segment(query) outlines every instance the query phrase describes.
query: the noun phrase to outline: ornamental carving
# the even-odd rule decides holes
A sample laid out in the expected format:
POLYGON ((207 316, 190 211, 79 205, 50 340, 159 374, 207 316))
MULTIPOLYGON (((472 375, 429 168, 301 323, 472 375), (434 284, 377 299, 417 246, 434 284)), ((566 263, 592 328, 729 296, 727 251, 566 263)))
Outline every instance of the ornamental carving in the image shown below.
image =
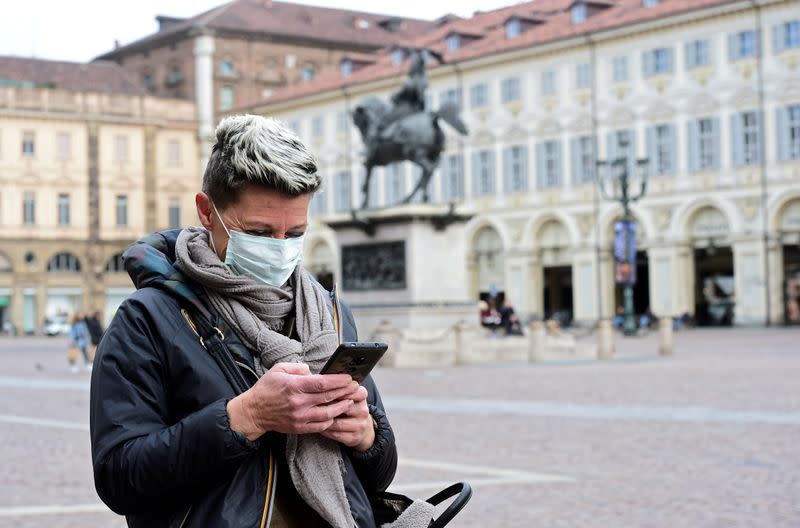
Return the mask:
POLYGON ((749 197, 737 200, 737 205, 745 220, 749 222, 755 220, 757 215, 759 211, 759 199, 755 197, 749 197))

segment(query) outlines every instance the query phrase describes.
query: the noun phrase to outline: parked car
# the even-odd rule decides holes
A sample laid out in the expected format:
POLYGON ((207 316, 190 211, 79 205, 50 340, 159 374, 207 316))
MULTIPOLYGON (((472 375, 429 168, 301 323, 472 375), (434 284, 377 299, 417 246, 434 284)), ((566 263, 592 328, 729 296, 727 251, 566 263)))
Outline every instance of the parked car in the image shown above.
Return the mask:
POLYGON ((51 336, 69 334, 70 328, 69 319, 67 315, 56 315, 56 316, 45 318, 43 330, 46 335, 51 336))

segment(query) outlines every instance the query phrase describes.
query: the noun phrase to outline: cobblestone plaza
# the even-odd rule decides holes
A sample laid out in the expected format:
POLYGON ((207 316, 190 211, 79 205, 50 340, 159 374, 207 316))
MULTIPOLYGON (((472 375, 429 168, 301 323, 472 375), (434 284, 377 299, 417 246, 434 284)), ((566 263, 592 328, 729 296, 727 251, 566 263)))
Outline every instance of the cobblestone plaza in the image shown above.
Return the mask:
MULTIPOLYGON (((800 362, 797 330, 734 329, 678 332, 674 357, 658 358, 656 335, 617 341, 617 357, 608 361, 497 364, 445 369, 381 369, 375 373, 398 438, 401 461, 393 490, 424 498, 452 481, 469 480, 474 488, 473 499, 452 525, 466 527, 800 527, 800 362)), ((103 506, 94 492, 89 455, 88 426, 89 375, 68 372, 63 338, 0 340, 0 527, 122 527, 126 523, 103 506)))

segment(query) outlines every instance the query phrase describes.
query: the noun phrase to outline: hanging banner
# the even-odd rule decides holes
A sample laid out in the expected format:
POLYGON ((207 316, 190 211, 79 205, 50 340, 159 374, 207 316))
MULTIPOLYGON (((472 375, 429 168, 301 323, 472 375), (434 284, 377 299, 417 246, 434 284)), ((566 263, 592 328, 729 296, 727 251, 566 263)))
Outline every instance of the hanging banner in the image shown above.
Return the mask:
POLYGON ((615 223, 614 230, 615 233, 613 250, 615 267, 615 283, 623 285, 634 285, 636 282, 636 224, 632 221, 619 221, 615 223))

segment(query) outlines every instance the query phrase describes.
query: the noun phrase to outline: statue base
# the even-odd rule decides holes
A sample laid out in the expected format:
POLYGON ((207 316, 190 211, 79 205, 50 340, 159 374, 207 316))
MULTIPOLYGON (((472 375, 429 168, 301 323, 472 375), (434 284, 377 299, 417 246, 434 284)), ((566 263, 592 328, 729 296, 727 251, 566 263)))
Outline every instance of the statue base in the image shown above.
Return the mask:
POLYGON ((409 204, 388 209, 358 212, 349 220, 327 223, 336 233, 342 272, 340 287, 342 295, 354 313, 360 338, 364 340, 381 340, 389 342, 390 348, 384 357, 383 364, 398 366, 452 365, 458 363, 461 328, 465 325, 477 325, 479 314, 477 300, 470 299, 465 228, 465 223, 470 217, 456 213, 453 207, 425 204, 409 204))

